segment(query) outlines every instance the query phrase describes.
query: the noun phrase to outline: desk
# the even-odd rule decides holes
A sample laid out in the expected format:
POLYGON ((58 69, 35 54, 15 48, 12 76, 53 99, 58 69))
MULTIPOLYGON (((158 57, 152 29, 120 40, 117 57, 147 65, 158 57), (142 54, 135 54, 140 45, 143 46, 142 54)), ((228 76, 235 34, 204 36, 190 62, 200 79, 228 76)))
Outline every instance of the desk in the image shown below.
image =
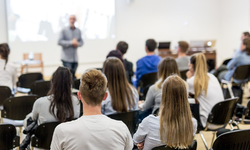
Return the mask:
MULTIPOLYGON (((211 70, 215 68, 216 64, 216 51, 214 50, 212 51, 189 51, 188 50, 187 55, 190 56, 196 53, 203 53, 205 56, 208 62, 208 65, 210 69, 208 70, 211 70), (213 64, 209 64, 212 62, 209 61, 214 61, 211 63, 215 63, 213 64)), ((174 54, 169 50, 158 50, 158 55, 163 58, 167 57, 171 57, 176 58, 178 57, 178 54, 174 54)))

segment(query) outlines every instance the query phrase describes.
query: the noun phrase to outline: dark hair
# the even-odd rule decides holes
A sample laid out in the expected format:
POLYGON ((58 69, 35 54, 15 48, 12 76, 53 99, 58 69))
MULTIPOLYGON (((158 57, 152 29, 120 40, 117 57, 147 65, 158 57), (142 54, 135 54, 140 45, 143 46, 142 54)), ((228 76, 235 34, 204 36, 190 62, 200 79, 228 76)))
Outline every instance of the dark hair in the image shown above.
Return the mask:
POLYGON ((74 119, 74 114, 72 100, 71 86, 72 84, 72 77, 71 73, 69 69, 65 67, 58 67, 58 68, 53 75, 51 81, 51 88, 48 94, 50 97, 51 102, 49 110, 51 114, 55 116, 60 122, 64 122, 69 121, 74 119))
POLYGON ((82 75, 80 87, 80 92, 82 97, 87 104, 93 106, 101 105, 101 103, 105 95, 107 87, 107 80, 104 74, 102 74, 102 72, 98 70, 92 69, 93 70, 89 70, 82 75))
POLYGON ((7 63, 8 62, 8 58, 10 51, 10 49, 7 43, 4 43, 0 44, 0 54, 2 58, 6 60, 4 68, 5 71, 7 63))
POLYGON ((122 53, 118 50, 113 50, 111 51, 110 51, 106 58, 112 57, 116 57, 116 58, 120 59, 124 66, 125 67, 124 61, 122 57, 122 53))
POLYGON ((243 32, 244 36, 246 36, 250 37, 250 33, 248 32, 243 32))
POLYGON ((127 80, 125 70, 120 60, 116 58, 109 58, 104 62, 103 71, 106 76, 108 81, 108 88, 112 101, 111 101, 113 109, 120 113, 123 112, 127 112, 132 109, 135 105, 135 100, 133 96, 132 87, 127 80))
POLYGON ((243 45, 247 46, 246 47, 244 51, 246 51, 247 55, 250 55, 250 38, 247 38, 243 40, 243 45))
POLYGON ((182 53, 186 53, 188 49, 189 45, 187 42, 183 41, 179 41, 178 43, 180 50, 182 53))
POLYGON ((153 52, 155 49, 157 45, 156 41, 153 39, 148 39, 146 42, 146 46, 150 52, 153 52))
POLYGON ((126 53, 128 48, 128 44, 126 42, 122 41, 121 41, 117 44, 117 48, 122 54, 123 55, 126 53))

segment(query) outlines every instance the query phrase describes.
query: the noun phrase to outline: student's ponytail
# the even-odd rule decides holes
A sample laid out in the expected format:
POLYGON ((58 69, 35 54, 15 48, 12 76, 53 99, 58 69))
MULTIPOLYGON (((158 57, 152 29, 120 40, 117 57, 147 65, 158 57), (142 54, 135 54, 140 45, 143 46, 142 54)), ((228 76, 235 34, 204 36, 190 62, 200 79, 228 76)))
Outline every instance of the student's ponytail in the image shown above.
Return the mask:
POLYGON ((4 44, 0 44, 0 55, 4 60, 5 58, 5 62, 4 71, 6 69, 7 61, 8 63, 8 58, 10 51, 9 47, 7 43, 2 43, 4 44))
POLYGON ((205 97, 207 94, 208 82, 209 78, 207 74, 207 66, 206 59, 204 55, 205 54, 200 53, 192 56, 191 59, 190 63, 193 64, 195 73, 194 86, 195 97, 197 100, 197 97, 204 91, 205 93, 205 97))

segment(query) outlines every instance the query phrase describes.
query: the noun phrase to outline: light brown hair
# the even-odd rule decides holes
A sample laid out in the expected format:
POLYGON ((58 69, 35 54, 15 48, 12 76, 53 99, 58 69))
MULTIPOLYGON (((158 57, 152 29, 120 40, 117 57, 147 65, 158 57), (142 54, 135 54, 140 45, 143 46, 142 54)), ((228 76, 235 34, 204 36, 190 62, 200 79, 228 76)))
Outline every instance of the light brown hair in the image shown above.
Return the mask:
POLYGON ((107 80, 105 76, 98 70, 94 70, 94 69, 86 72, 82 75, 80 87, 80 92, 82 97, 87 104, 92 106, 96 106, 101 105, 101 103, 105 95, 107 87, 107 80))
POLYGON ((195 100, 204 90, 205 94, 206 97, 207 93, 209 79, 209 76, 207 74, 207 64, 205 55, 203 53, 200 53, 192 55, 190 59, 190 63, 194 66, 195 77, 194 78, 194 88, 195 100))
POLYGON ((127 112, 132 109, 135 105, 135 100, 133 96, 132 87, 127 80, 124 67, 121 61, 117 58, 113 57, 110 57, 104 62, 103 71, 107 78, 108 82, 108 88, 112 101, 111 101, 113 109, 118 112, 120 113, 123 112, 127 112))
POLYGON ((177 63, 176 63, 175 59, 174 59, 171 57, 167 57, 163 59, 162 59, 158 66, 158 77, 159 81, 156 84, 156 88, 162 89, 161 88, 162 84, 167 77, 173 74, 176 74, 180 76, 180 74, 177 63))
POLYGON ((192 142, 194 137, 193 134, 193 127, 192 116, 189 104, 188 102, 186 86, 184 81, 177 75, 173 75, 169 77, 168 77, 163 84, 162 100, 161 102, 159 116, 160 114, 160 136, 161 142, 166 144, 167 146, 177 148, 182 148, 180 149, 186 148, 191 145, 192 142))
POLYGON ((246 47, 244 51, 246 51, 247 55, 250 55, 250 38, 247 38, 243 40, 243 43, 246 47))
POLYGON ((179 41, 178 43, 180 50, 182 53, 186 53, 189 47, 189 44, 185 41, 179 41))

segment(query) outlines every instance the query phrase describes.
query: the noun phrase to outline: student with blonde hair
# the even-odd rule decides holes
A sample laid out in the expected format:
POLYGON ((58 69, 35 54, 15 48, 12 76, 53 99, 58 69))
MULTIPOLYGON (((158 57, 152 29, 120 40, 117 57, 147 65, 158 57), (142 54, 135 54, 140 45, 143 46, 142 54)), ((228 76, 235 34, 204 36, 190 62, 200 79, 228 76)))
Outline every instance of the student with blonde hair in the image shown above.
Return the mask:
POLYGON ((187 91, 185 82, 177 75, 172 75, 167 78, 163 83, 162 94, 162 100, 160 106, 159 116, 150 115, 143 120, 138 129, 136 133, 134 134, 133 139, 139 149, 147 150, 151 150, 153 148, 158 146, 165 145, 176 148, 187 148, 193 142, 194 136, 196 132, 197 126, 197 122, 192 116, 187 96, 187 91))
POLYGON ((180 73, 176 62, 175 59, 174 59, 170 57, 165 57, 167 58, 162 59, 158 66, 158 80, 154 85, 150 86, 150 87, 146 96, 146 99, 143 105, 143 111, 153 108, 152 112, 153 112, 160 107, 161 100, 162 96, 162 85, 165 79, 171 75, 174 74, 176 74, 180 76, 180 73))
POLYGON ((107 78, 108 82, 107 87, 108 96, 106 100, 102 102, 102 113, 106 115, 117 113, 127 112, 131 110, 137 110, 138 108, 139 95, 136 89, 131 85, 129 83, 126 77, 125 69, 123 63, 118 58, 114 57, 109 57, 104 63, 103 67, 103 71, 107 78))
POLYGON ((210 112, 213 106, 217 103, 224 100, 224 99, 221 87, 216 77, 212 74, 207 72, 207 63, 204 54, 200 53, 191 56, 189 66, 189 70, 187 73, 187 83, 189 88, 188 93, 193 94, 195 99, 196 99, 196 102, 200 104, 200 111, 201 121, 203 126, 206 126, 207 119, 210 112))

